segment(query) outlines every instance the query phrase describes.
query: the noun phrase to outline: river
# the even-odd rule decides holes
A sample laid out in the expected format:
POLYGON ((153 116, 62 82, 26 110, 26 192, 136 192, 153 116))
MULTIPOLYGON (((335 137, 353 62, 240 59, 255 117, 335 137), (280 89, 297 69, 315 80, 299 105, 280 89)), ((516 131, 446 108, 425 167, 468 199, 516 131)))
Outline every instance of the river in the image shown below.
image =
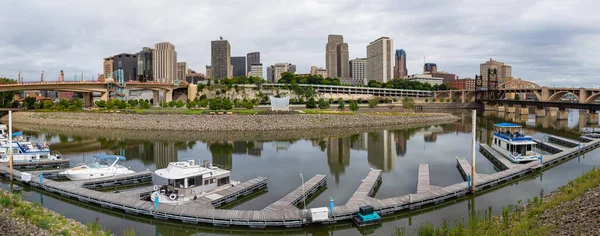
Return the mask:
MULTIPOLYGON (((352 135, 286 140, 279 140, 275 137, 268 140, 249 140, 245 141, 159 140, 136 130, 136 138, 125 139, 111 136, 110 132, 90 131, 75 135, 66 131, 25 131, 25 135, 35 141, 50 143, 52 150, 60 152, 71 159, 72 164, 88 161, 97 153, 106 153, 126 156, 127 160, 122 164, 136 171, 164 168, 170 162, 189 159, 203 159, 231 169, 232 179, 244 181, 259 176, 268 177, 268 190, 229 207, 236 209, 260 210, 297 188, 301 183, 300 172, 306 180, 317 174, 328 174, 327 189, 307 204, 307 208, 328 206, 330 197, 334 199, 337 205, 342 205, 349 199, 371 168, 383 170, 382 181, 375 198, 385 198, 416 193, 418 164, 430 164, 431 185, 444 186, 464 181, 456 167, 456 157, 471 158, 471 120, 469 111, 457 111, 456 115, 463 119, 453 123, 398 130, 379 130, 371 132, 358 132, 352 135)), ((103 226, 118 234, 128 228, 134 228, 138 235, 228 235, 233 234, 256 235, 284 234, 341 235, 390 235, 399 227, 411 232, 414 227, 426 222, 438 224, 445 220, 452 222, 467 217, 471 213, 492 208, 495 215, 500 215, 502 207, 551 192, 595 166, 600 166, 599 149, 591 152, 536 175, 532 175, 488 192, 451 201, 438 206, 410 211, 386 217, 383 225, 367 228, 355 228, 350 221, 332 225, 287 229, 283 228, 249 229, 245 227, 216 228, 209 225, 194 225, 130 215, 124 212, 109 210, 26 187, 22 191, 26 199, 84 223, 98 219, 103 226)), ((477 142, 491 143, 493 123, 508 121, 526 125, 526 133, 542 140, 549 134, 570 138, 578 138, 577 130, 586 125, 578 110, 570 110, 568 120, 557 121, 552 117, 537 118, 533 115, 525 116, 493 112, 480 115, 477 120, 477 142)), ((498 170, 482 153, 477 153, 476 164, 478 173, 489 174, 498 170)), ((0 187, 8 189, 10 184, 3 178, 0 187)), ((156 183, 162 180, 154 178, 156 183)))

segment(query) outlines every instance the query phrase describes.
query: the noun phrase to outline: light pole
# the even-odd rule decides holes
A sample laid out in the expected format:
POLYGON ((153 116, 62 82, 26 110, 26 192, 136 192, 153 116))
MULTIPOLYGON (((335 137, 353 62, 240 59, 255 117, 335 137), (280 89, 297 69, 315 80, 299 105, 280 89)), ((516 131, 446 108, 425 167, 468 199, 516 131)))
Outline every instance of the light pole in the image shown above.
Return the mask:
POLYGON ((303 208, 304 212, 306 210, 306 206, 305 199, 306 198, 304 188, 304 184, 303 175, 301 171, 300 175, 302 183, 302 187, 303 203, 303 208))

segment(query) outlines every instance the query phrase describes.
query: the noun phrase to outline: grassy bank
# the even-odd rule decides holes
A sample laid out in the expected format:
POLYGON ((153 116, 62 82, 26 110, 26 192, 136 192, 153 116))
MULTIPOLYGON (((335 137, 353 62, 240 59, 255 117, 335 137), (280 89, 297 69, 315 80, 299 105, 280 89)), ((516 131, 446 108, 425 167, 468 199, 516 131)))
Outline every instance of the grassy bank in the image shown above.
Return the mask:
MULTIPOLYGON (((0 225, 3 225, 3 233, 18 235, 89 235, 93 236, 106 235, 114 235, 108 230, 104 230, 99 224, 98 219, 85 225, 42 207, 41 205, 23 200, 19 194, 11 194, 4 190, 0 190, 0 206, 2 218, 0 225)), ((136 235, 132 228, 123 233, 123 235, 136 235)))
POLYGON ((555 193, 550 196, 541 199, 536 197, 525 204, 518 203, 504 208, 501 216, 491 216, 492 209, 485 210, 469 217, 466 223, 464 219, 457 220, 451 227, 450 222, 444 221, 440 226, 435 226, 430 223, 423 224, 413 231, 409 232, 402 228, 397 229, 394 235, 398 236, 409 235, 438 235, 442 236, 451 235, 552 235, 553 226, 542 224, 539 219, 543 212, 553 209, 563 203, 575 200, 579 197, 583 196, 586 191, 594 188, 600 185, 600 169, 596 168, 586 173, 558 189, 555 193))

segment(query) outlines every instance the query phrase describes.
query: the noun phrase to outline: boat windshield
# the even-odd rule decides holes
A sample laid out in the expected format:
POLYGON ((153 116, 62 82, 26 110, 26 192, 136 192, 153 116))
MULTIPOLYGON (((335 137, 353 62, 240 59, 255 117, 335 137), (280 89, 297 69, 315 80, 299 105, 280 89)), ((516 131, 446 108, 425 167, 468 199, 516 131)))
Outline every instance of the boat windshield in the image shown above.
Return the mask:
POLYGON ((172 180, 174 179, 169 179, 168 181, 168 185, 176 188, 184 188, 184 179, 178 179, 172 180))
POLYGON ((87 166, 91 168, 105 168, 110 167, 115 160, 116 159, 109 159, 93 158, 95 159, 91 162, 87 163, 87 166))

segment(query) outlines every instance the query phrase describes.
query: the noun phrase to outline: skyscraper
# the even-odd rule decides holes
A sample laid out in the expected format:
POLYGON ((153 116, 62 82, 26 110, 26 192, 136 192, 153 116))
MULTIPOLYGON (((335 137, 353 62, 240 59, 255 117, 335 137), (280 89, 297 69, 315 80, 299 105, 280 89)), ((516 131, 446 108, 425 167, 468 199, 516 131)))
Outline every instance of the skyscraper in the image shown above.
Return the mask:
POLYGON ((408 74, 406 66, 406 52, 402 49, 398 49, 400 50, 396 50, 395 59, 394 74, 394 78, 403 78, 407 77, 408 74))
POLYGON ((147 47, 143 47, 142 51, 138 52, 137 55, 137 70, 138 80, 144 82, 153 80, 153 55, 154 49, 147 47))
POLYGON ((437 67, 436 63, 425 63, 423 68, 423 72, 426 73, 437 73, 437 67))
POLYGON ((206 78, 208 79, 212 79, 212 66, 210 65, 206 65, 206 78))
POLYGON ((216 40, 211 42, 211 58, 212 74, 211 78, 216 79, 230 78, 233 76, 233 72, 231 69, 230 45, 228 41, 220 39, 222 40, 216 40))
POLYGON ((366 74, 367 80, 374 80, 383 83, 385 83, 393 78, 393 40, 388 37, 382 37, 370 43, 367 47, 367 72, 366 74))
POLYGON ((490 60, 480 64, 480 74, 483 78, 484 81, 487 81, 488 73, 488 69, 495 69, 497 70, 497 74, 499 79, 504 79, 512 77, 512 67, 508 65, 506 65, 502 62, 497 61, 490 58, 490 60))
POLYGON ((273 81, 273 72, 274 66, 272 65, 273 66, 268 66, 267 68, 266 75, 266 79, 268 83, 272 83, 273 81))
POLYGON ((263 65, 261 64, 253 64, 249 67, 251 67, 250 73, 249 74, 250 76, 263 78, 263 65))
POLYGON ((348 44, 343 42, 343 35, 328 35, 328 42, 326 45, 326 68, 328 72, 328 76, 341 79, 345 79, 349 78, 349 71, 348 67, 349 59, 348 44))
POLYGON ((233 67, 233 77, 244 76, 248 75, 247 74, 246 65, 246 57, 244 56, 240 56, 242 57, 231 57, 231 63, 233 67))
POLYGON ((177 62, 177 70, 176 79, 179 81, 185 81, 185 77, 187 73, 188 69, 187 64, 186 62, 177 62))
POLYGON ((168 42, 163 42, 155 44, 155 49, 153 53, 153 72, 155 79, 154 81, 158 81, 162 82, 171 83, 176 79, 176 75, 177 67, 176 69, 177 58, 177 54, 175 50, 175 46, 168 42))
POLYGON ((135 54, 124 53, 116 55, 104 59, 105 75, 108 71, 111 76, 105 78, 114 78, 111 73, 119 69, 123 69, 123 79, 126 81, 130 80, 134 80, 137 76, 137 57, 135 54))
POLYGON ((367 59, 365 58, 355 58, 357 59, 350 60, 349 65, 350 63, 350 77, 351 75, 350 84, 353 85, 367 85, 366 73, 367 63, 367 59))
POLYGON ((260 57, 260 52, 251 52, 247 54, 246 59, 246 69, 247 69, 246 73, 250 72, 251 70, 251 65, 256 64, 261 64, 260 57))

